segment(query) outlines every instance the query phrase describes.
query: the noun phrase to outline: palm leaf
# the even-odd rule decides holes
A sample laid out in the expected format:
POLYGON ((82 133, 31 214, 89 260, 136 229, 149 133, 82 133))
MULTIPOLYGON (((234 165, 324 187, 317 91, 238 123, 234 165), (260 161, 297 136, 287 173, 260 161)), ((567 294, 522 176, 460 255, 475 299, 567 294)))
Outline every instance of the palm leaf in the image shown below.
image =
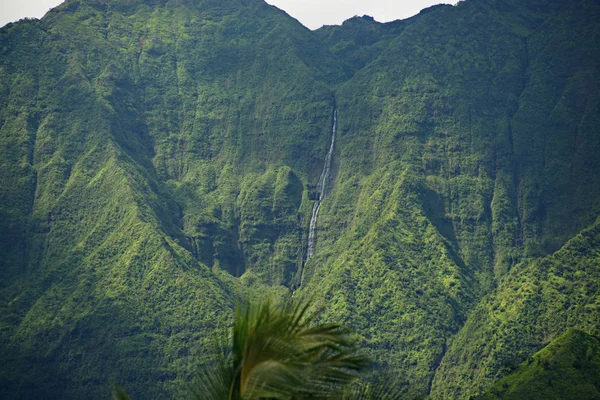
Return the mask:
POLYGON ((354 384, 345 388, 343 392, 335 396, 330 398, 330 400, 398 400, 405 398, 404 385, 397 380, 387 376, 384 376, 371 382, 357 382, 354 384))
POLYGON ((214 364, 215 368, 200 374, 198 381, 192 389, 193 398, 211 400, 283 399, 326 398, 333 392, 339 392, 339 388, 358 379, 357 373, 367 365, 367 358, 359 353, 349 330, 338 324, 314 324, 319 311, 310 311, 312 303, 288 300, 277 305, 269 297, 261 303, 237 303, 232 331, 231 353, 214 364))
POLYGON ((113 400, 131 400, 130 396, 127 393, 123 388, 114 384, 111 384, 112 388, 112 396, 113 400))

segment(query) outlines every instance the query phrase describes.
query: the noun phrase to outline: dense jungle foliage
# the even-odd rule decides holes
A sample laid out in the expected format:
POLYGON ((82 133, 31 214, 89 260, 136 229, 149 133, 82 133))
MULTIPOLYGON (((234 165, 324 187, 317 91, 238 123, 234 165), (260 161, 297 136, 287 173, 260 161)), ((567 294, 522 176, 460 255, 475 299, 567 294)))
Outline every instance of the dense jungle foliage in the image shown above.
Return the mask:
MULTIPOLYGON (((295 292, 325 306, 319 320, 351 327, 380 370, 398 378, 406 397, 461 398, 500 392, 493 382, 515 388, 531 374, 521 363, 554 340, 570 329, 600 337, 600 20, 600 3, 593 0, 464 0, 455 5, 436 5, 409 19, 382 24, 366 16, 311 31, 264 0, 68 0, 39 20, 25 20, 0 28, 0 354, 0 397, 31 399, 107 398, 114 379, 136 399, 181 398, 198 370, 211 363, 213 339, 231 324, 236 297, 295 292), (330 143, 335 109, 338 117, 332 170, 317 222, 316 254, 305 259, 311 212, 318 195, 317 184, 330 143), (525 379, 507 375, 518 367, 525 379)), ((576 375, 564 382, 579 386, 576 375)))
POLYGON ((508 375, 495 384, 482 396, 476 399, 480 400, 513 399, 546 399, 551 400, 570 399, 595 399, 600 398, 600 339, 586 334, 576 329, 570 329, 565 334, 554 340, 547 346, 521 364, 518 369, 508 375))

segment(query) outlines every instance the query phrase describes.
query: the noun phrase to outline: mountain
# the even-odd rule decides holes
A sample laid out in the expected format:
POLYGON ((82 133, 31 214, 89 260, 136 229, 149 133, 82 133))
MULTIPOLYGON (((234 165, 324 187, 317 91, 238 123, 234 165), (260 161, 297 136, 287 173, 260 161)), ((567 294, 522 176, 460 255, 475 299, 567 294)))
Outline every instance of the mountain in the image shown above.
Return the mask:
POLYGON ((570 329, 563 335, 553 341, 543 349, 530 358, 517 369, 495 384, 479 399, 536 399, 540 398, 551 399, 577 398, 582 399, 596 399, 600 397, 600 357, 600 342, 598 338, 588 335, 581 331, 570 329))
POLYGON ((181 398, 196 370, 208 362, 214 340, 229 322, 236 295, 294 292, 324 306, 323 319, 344 323, 354 329, 380 369, 401 377, 408 395, 428 394, 433 398, 466 398, 477 395, 570 327, 598 336, 598 217, 600 213, 600 52, 600 5, 590 0, 470 0, 428 8, 410 19, 381 24, 366 16, 312 31, 263 0, 68 0, 39 20, 26 20, 0 28, 0 350, 0 398, 106 398, 111 378, 137 398, 181 398), (310 236, 316 252, 307 258, 310 236))
POLYGON ((432 398, 451 398, 468 397, 484 390, 540 348, 542 343, 547 343, 560 335, 569 328, 575 326, 589 332, 596 332, 598 328, 598 311, 600 295, 597 283, 600 278, 600 220, 590 228, 583 231, 553 254, 515 267, 494 292, 484 298, 472 311, 467 321, 452 341, 436 373, 432 391, 432 398))

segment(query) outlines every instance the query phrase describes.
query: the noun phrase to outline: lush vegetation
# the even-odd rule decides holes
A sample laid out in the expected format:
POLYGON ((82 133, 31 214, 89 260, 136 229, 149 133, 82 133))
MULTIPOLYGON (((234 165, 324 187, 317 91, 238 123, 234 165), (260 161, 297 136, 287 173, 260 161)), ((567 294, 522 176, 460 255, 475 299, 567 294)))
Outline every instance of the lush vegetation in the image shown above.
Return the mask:
POLYGON ((514 371, 495 384, 477 399, 484 400, 509 399, 541 399, 556 400, 569 398, 586 399, 595 399, 600 398, 600 340, 576 329, 570 329, 563 335, 554 340, 547 346, 525 361, 514 371))
POLYGON ((551 255, 514 268, 494 292, 484 298, 474 309, 459 333, 455 336, 438 369, 431 393, 437 398, 464 397, 477 394, 511 371, 547 343, 563 334, 570 327, 579 327, 586 332, 600 332, 600 322, 598 315, 600 298, 600 222, 584 231, 568 242, 563 248, 551 255))
POLYGON ((600 130, 600 4, 589 0, 469 0, 433 7, 408 20, 381 24, 366 16, 312 32, 262 0, 69 0, 39 20, 22 21, 0 29, 0 352, 0 398, 106 398, 111 378, 126 388, 133 398, 178 398, 198 370, 212 361, 212 339, 232 321, 236 293, 287 293, 304 281, 296 295, 312 296, 326 307, 315 323, 339 322, 355 331, 379 369, 400 378, 406 396, 429 394, 434 398, 464 398, 481 393, 570 327, 598 336, 599 286, 600 130), (316 254, 304 264, 307 231, 318 179, 331 138, 333 109, 339 115, 333 177, 319 213, 316 254))

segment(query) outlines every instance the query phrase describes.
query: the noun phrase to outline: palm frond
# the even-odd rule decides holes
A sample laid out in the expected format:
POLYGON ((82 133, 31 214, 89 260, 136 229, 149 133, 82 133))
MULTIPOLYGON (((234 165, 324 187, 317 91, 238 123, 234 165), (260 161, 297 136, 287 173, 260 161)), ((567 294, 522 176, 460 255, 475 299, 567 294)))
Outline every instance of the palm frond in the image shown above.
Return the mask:
POLYGON ((127 393, 124 389, 117 385, 113 384, 111 384, 112 388, 112 396, 113 400, 131 400, 130 396, 127 393))
POLYGON ((396 379, 384 376, 370 382, 361 381, 349 386, 345 387, 342 393, 330 398, 330 400, 399 400, 406 397, 403 390, 405 386, 396 379))
POLYGON ((311 311, 311 303, 289 300, 277 305, 269 298, 259 303, 237 303, 232 335, 231 352, 226 362, 222 362, 214 369, 201 374, 193 390, 194 397, 208 400, 269 399, 294 400, 306 398, 315 399, 325 399, 334 391, 339 392, 339 388, 356 380, 359 372, 368 364, 368 358, 358 352, 356 343, 348 329, 338 324, 314 324, 319 311, 311 311))
POLYGON ((198 400, 213 400, 236 399, 233 393, 236 393, 235 386, 234 372, 231 351, 228 339, 227 329, 223 328, 223 333, 219 336, 214 338, 213 343, 213 352, 207 361, 211 368, 206 368, 200 371, 194 380, 188 387, 190 398, 198 400))
POLYGON ((219 365, 213 368, 201 372, 194 383, 189 388, 191 398, 199 400, 218 400, 233 399, 232 394, 234 390, 234 375, 232 369, 225 365, 219 365))

